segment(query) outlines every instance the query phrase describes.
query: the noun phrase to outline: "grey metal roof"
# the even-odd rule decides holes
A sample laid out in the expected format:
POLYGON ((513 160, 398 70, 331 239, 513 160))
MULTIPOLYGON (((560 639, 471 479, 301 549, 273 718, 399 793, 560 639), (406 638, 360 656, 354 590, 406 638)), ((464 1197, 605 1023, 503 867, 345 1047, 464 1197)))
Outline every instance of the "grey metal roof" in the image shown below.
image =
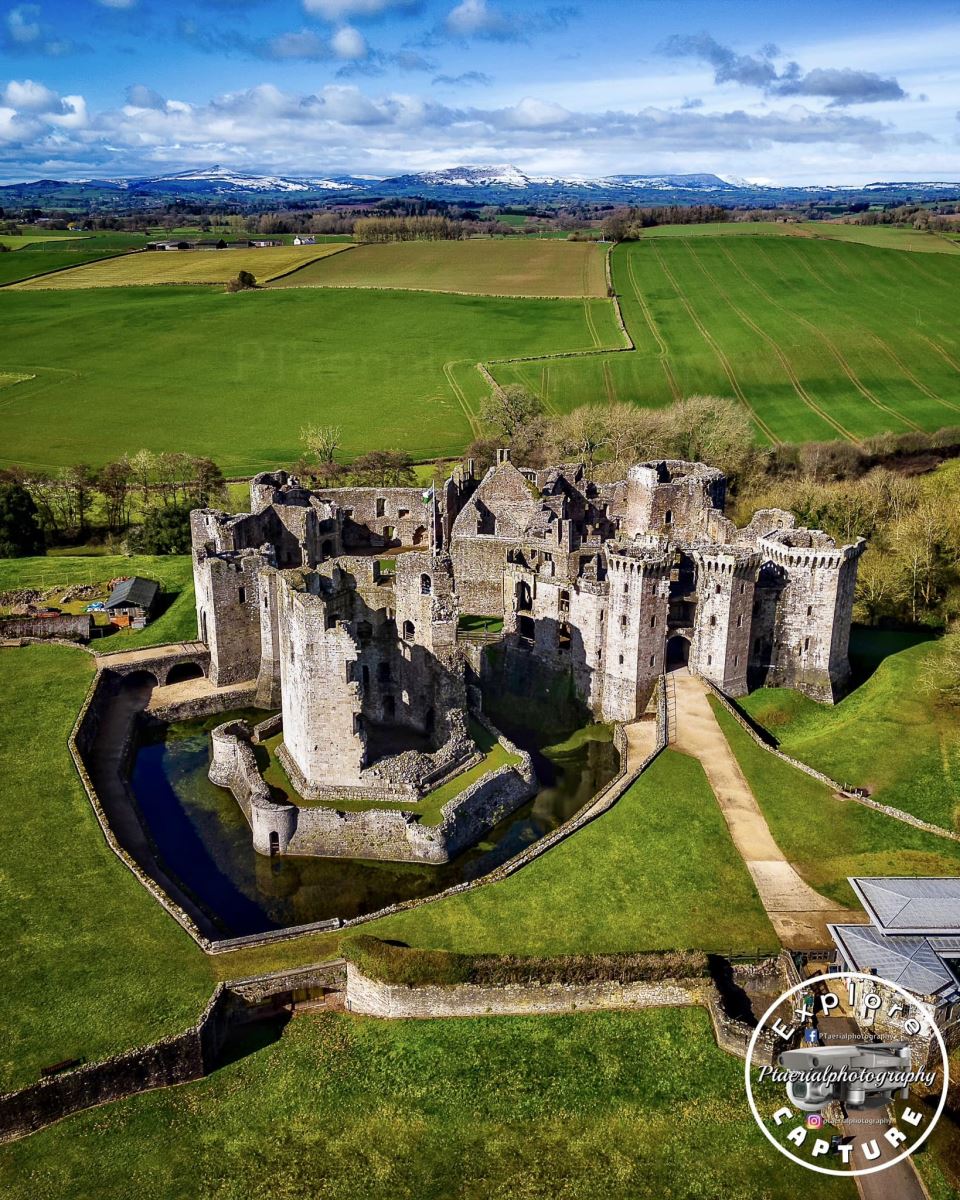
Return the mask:
POLYGON ((875 925, 887 933, 960 934, 960 877, 861 877, 849 879, 851 885, 875 925))
POLYGON ((867 972, 874 971, 879 977, 901 985, 909 991, 922 996, 934 996, 947 1001, 960 1000, 960 987, 956 977, 937 952, 935 940, 918 935, 886 935, 873 926, 853 925, 828 925, 829 930, 849 969, 867 972))
POLYGON ((159 583, 139 576, 135 576, 118 584, 106 602, 107 609, 123 605, 128 605, 149 609, 155 600, 159 589, 159 583))

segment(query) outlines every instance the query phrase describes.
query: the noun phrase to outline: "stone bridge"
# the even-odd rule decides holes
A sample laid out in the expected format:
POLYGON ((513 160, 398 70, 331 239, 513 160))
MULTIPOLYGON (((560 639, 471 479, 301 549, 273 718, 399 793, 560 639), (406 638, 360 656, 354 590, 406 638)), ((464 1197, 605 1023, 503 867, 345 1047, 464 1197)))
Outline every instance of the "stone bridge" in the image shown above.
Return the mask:
POLYGON ((202 641, 183 642, 96 655, 98 671, 109 671, 121 676, 150 675, 157 686, 164 686, 195 678, 206 678, 210 662, 210 651, 202 641))

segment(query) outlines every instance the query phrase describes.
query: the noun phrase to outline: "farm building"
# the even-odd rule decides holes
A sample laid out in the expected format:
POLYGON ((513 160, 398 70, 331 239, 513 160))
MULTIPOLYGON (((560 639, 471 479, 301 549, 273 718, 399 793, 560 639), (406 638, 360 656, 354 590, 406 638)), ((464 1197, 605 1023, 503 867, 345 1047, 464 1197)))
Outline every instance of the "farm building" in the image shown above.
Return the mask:
POLYGON ((293 244, 297 246, 302 245, 316 245, 316 237, 312 235, 297 235, 293 240, 293 244))
MULTIPOLYGON (((279 239, 257 239, 256 240, 252 240, 247 244, 251 247, 260 248, 268 248, 281 246, 283 242, 279 239)), ((295 240, 295 244, 298 244, 295 240)))
POLYGON ((137 576, 117 583, 104 607, 116 624, 127 624, 138 628, 144 626, 153 615, 160 589, 158 582, 137 576))

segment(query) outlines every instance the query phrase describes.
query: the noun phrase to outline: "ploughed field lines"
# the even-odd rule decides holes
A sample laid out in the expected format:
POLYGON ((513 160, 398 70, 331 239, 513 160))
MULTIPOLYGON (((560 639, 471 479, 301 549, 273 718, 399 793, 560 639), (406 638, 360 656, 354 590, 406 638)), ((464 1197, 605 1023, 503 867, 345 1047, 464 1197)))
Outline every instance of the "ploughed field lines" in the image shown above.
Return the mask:
MULTIPOLYGON (((683 394, 710 393, 736 397, 750 412, 761 440, 772 442, 844 438, 856 442, 883 431, 929 430, 960 422, 960 262, 952 255, 922 255, 847 242, 781 236, 699 237, 654 238, 617 247, 612 260, 613 281, 636 351, 553 363, 550 404, 561 409, 615 398, 658 407, 683 394)), ((519 381, 537 390, 542 376, 539 364, 491 368, 500 383, 519 381)))

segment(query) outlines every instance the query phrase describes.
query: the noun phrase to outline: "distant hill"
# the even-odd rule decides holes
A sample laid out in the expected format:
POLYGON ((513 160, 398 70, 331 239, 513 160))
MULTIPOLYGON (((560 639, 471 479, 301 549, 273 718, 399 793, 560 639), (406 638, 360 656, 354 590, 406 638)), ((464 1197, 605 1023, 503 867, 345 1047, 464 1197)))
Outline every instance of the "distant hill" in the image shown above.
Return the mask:
POLYGON ((478 204, 573 204, 593 201, 618 204, 713 203, 729 206, 760 206, 816 200, 879 201, 927 200, 960 197, 960 181, 883 181, 857 186, 820 185, 777 187, 755 184, 735 176, 706 173, 674 174, 619 174, 596 178, 532 175, 511 164, 459 166, 385 178, 332 174, 316 178, 250 174, 217 165, 142 178, 66 180, 46 179, 0 186, 0 206, 33 205, 46 207, 120 209, 155 206, 180 199, 214 202, 227 200, 241 207, 295 201, 321 204, 350 199, 357 200, 404 196, 478 204))

